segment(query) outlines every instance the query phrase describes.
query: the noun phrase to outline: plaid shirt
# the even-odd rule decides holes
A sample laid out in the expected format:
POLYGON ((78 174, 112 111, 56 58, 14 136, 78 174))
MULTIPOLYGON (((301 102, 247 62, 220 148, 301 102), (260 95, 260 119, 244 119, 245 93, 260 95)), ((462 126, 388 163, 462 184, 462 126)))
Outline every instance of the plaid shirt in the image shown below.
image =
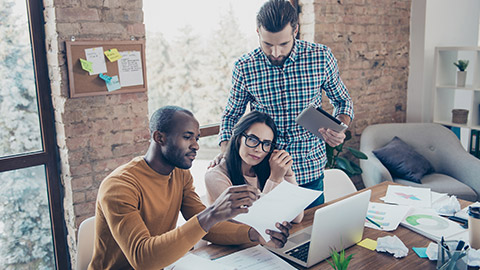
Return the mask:
POLYGON ((263 112, 271 116, 277 125, 278 133, 277 148, 284 149, 290 153, 293 158, 293 164, 292 168, 296 175, 297 182, 302 185, 322 177, 324 167, 326 163, 325 145, 324 141, 315 136, 300 126, 296 124, 295 119, 310 103, 321 107, 322 89, 335 107, 333 115, 345 114, 353 118, 353 104, 346 88, 339 76, 336 60, 329 48, 323 45, 299 40, 295 40, 294 46, 283 67, 273 66, 260 48, 242 56, 235 64, 233 71, 232 84, 227 104, 222 117, 221 128, 219 135, 220 142, 230 140, 233 127, 244 113, 248 103, 250 103, 251 109, 263 112))

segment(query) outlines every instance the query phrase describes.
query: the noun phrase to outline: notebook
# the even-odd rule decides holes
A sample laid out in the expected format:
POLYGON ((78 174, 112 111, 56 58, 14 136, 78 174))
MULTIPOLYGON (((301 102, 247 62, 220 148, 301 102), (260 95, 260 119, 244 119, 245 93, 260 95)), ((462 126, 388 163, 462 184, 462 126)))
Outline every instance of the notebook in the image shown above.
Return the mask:
POLYGON ((372 191, 368 190, 345 199, 318 209, 315 213, 312 226, 303 229, 291 235, 283 248, 278 249, 267 247, 272 252, 305 267, 309 267, 329 257, 330 257, 331 247, 338 251, 345 249, 361 241, 363 236, 364 225, 370 197, 372 191))

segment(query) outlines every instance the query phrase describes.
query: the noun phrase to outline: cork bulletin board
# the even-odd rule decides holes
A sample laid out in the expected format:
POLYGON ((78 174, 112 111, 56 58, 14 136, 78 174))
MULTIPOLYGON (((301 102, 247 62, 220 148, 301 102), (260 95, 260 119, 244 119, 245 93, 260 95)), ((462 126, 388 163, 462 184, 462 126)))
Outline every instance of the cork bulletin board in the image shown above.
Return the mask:
MULTIPOLYGON (((145 41, 66 41, 66 48, 68 69, 70 94, 70 98, 75 98, 79 97, 103 95, 127 93, 140 92, 146 91, 147 87, 146 74, 145 49, 145 41), (143 82, 137 85, 121 86, 119 90, 108 91, 105 81, 100 78, 99 75, 90 75, 89 72, 82 69, 80 59, 86 59, 86 49, 102 47, 104 51, 116 49, 120 52, 140 52, 141 72, 141 76, 143 76, 143 82)), ((105 56, 106 72, 102 73, 109 76, 119 76, 119 61, 111 62, 105 56)), ((122 77, 120 75, 120 85, 122 81, 122 77)))

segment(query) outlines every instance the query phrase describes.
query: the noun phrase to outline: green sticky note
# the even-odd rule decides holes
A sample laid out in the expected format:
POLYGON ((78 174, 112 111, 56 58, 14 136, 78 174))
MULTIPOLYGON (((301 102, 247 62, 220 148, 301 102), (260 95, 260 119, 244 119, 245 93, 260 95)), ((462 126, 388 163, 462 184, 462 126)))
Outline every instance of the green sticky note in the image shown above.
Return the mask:
POLYGON ((92 73, 93 72, 92 63, 92 62, 85 60, 80 58, 81 65, 83 70, 87 71, 92 73))
POLYGON ((365 238, 360 242, 356 244, 358 245, 373 251, 374 250, 375 250, 377 245, 377 241, 373 240, 369 238, 365 238))

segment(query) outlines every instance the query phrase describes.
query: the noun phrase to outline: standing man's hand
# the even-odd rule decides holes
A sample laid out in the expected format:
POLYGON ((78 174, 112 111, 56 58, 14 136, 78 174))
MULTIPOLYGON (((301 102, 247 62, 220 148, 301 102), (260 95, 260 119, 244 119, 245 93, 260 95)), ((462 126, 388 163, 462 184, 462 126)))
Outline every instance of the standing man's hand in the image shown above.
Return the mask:
MULTIPOLYGON (((335 147, 343 143, 346 136, 344 132, 345 131, 340 132, 336 132, 336 131, 329 129, 321 128, 317 131, 319 131, 323 137, 325 142, 329 144, 330 146, 335 147)), ((336 117, 346 125, 349 126, 351 122, 351 120, 350 116, 344 114, 340 114, 336 117)))
POLYGON ((236 186, 231 186, 222 193, 213 204, 197 215, 200 225, 205 231, 209 231, 212 226, 219 222, 234 218, 239 214, 248 212, 248 208, 260 197, 260 190, 257 188, 250 185, 240 185, 236 186))
POLYGON ((218 165, 219 165, 222 160, 223 158, 224 160, 224 153, 220 152, 222 153, 220 153, 210 162, 208 167, 207 169, 213 168, 214 167, 218 165))
POLYGON ((330 146, 334 147, 339 145, 344 142, 345 137, 346 137, 344 132, 339 132, 329 129, 321 128, 317 131, 319 131, 323 137, 325 142, 329 144, 330 146))
POLYGON ((227 148, 228 142, 229 141, 222 141, 220 144, 220 151, 221 151, 210 163, 207 169, 213 168, 214 167, 220 164, 220 163, 225 157, 225 153, 227 148))

